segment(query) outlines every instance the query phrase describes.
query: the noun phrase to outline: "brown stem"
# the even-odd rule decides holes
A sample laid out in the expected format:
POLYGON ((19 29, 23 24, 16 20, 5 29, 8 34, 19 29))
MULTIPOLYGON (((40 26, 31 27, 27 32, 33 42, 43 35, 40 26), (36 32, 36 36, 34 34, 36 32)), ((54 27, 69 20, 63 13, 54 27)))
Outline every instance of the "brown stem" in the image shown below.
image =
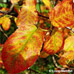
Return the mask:
POLYGON ((0 31, 3 33, 6 38, 8 38, 7 33, 6 35, 1 27, 0 26, 0 31))

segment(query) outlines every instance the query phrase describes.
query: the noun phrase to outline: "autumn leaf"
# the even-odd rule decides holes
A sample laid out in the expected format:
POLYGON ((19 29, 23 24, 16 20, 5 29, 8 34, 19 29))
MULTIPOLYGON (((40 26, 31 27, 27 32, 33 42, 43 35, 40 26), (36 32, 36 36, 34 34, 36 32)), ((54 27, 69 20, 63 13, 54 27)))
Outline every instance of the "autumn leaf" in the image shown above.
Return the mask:
POLYGON ((63 0, 63 1, 57 4, 49 14, 49 17, 51 21, 51 24, 56 27, 63 27, 63 28, 74 24, 74 18, 73 9, 73 5, 72 0, 64 0, 66 1, 63 0))
POLYGON ((9 18, 4 16, 3 18, 2 16, 3 21, 2 19, 2 27, 5 31, 9 30, 11 24, 11 20, 9 18))
POLYGON ((2 57, 4 64, 5 67, 9 74, 12 73, 13 74, 18 73, 25 70, 26 69, 28 69, 31 65, 35 64, 34 63, 37 59, 40 54, 40 52, 43 42, 43 34, 42 30, 38 29, 33 25, 21 25, 7 40, 4 45, 2 52, 2 57))
POLYGON ((70 61, 73 61, 74 59, 74 51, 71 51, 64 53, 59 60, 58 59, 59 64, 65 66, 63 65, 68 65, 70 61))
POLYGON ((42 58, 46 58, 50 55, 44 51, 41 51, 40 56, 42 58))
POLYGON ((65 39, 64 50, 65 51, 72 51, 70 50, 74 51, 74 36, 69 36, 69 37, 65 39))
MULTIPOLYGON (((26 24, 37 24, 38 18, 38 16, 36 10, 36 6, 34 0, 31 0, 27 3, 26 1, 26 5, 27 6, 23 5, 19 14, 17 20, 16 24, 17 26, 22 25, 25 23, 26 24)), ((25 0, 27 1, 29 0, 25 0)))
POLYGON ((21 0, 10 0, 12 4, 17 3, 21 0))
POLYGON ((1 9, 1 10, 6 12, 7 11, 10 9, 4 7, 2 8, 1 9))
POLYGON ((0 18, 0 25, 2 25, 3 19, 4 18, 0 18))
POLYGON ((48 41, 45 41, 44 45, 43 50, 49 54, 54 54, 61 50, 61 47, 63 47, 63 42, 64 40, 63 33, 59 31, 56 31, 49 39, 48 41))
POLYGON ((14 4, 14 9, 19 15, 20 10, 20 6, 17 4, 15 6, 14 4))
POLYGON ((0 44, 0 68, 2 68, 3 64, 2 57, 2 53, 1 53, 3 46, 3 44, 0 44))
POLYGON ((50 9, 51 7, 50 0, 42 0, 45 5, 50 9))
POLYGON ((32 9, 33 13, 36 9, 37 0, 25 0, 25 5, 29 7, 29 9, 32 9))

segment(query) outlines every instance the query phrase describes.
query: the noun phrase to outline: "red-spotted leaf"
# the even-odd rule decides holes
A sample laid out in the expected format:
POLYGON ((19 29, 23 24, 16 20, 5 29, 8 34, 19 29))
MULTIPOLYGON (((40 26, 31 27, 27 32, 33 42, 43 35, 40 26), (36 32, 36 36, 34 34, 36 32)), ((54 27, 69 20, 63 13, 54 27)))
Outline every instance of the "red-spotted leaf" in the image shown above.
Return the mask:
POLYGON ((24 4, 23 7, 22 6, 21 10, 18 16, 16 24, 18 25, 16 26, 23 25, 24 23, 27 24, 36 24, 38 19, 38 16, 36 12, 36 5, 34 1, 35 0, 29 0, 31 1, 27 0, 25 1, 30 1, 28 2, 30 3, 26 2, 26 7, 24 4))
POLYGON ((63 42, 64 40, 63 33, 59 31, 56 31, 55 34, 52 35, 48 41, 45 41, 44 45, 43 50, 49 54, 54 54, 61 50, 61 47, 63 47, 63 42))
POLYGON ((53 10, 49 13, 50 21, 51 19, 51 24, 56 27, 66 27, 74 24, 74 20, 73 7, 73 0, 65 0, 61 2, 55 6, 53 10))
POLYGON ((20 1, 18 0, 10 0, 12 4, 17 3, 20 1))
POLYGON ((43 34, 42 30, 38 29, 33 25, 21 25, 7 40, 4 45, 2 52, 2 57, 4 65, 9 74, 15 74, 25 70, 26 69, 28 69, 31 65, 35 64, 34 63, 37 59, 40 54, 40 52, 43 42, 43 34))
POLYGON ((70 37, 66 38, 64 46, 64 50, 67 51, 72 51, 70 50, 74 51, 74 36, 68 36, 70 37))

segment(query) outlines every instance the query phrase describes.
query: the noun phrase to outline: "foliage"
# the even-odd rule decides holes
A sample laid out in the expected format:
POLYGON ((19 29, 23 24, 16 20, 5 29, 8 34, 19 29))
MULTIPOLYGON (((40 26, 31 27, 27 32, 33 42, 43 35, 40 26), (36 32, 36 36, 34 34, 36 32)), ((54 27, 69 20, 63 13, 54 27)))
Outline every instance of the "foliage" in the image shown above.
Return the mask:
POLYGON ((10 1, 4 4, 5 3, 0 3, 0 74, 38 74, 71 74, 72 72, 54 72, 55 71, 66 69, 72 69, 72 71, 74 70, 74 5, 73 0, 35 0, 10 0, 10 1))

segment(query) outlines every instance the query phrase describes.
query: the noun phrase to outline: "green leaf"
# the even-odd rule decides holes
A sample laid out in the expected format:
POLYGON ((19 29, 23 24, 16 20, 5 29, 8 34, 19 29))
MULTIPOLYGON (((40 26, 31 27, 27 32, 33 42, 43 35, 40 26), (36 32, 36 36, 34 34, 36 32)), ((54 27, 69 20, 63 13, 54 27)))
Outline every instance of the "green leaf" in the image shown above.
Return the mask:
POLYGON ((0 7, 4 7, 7 8, 7 4, 0 3, 0 7))

